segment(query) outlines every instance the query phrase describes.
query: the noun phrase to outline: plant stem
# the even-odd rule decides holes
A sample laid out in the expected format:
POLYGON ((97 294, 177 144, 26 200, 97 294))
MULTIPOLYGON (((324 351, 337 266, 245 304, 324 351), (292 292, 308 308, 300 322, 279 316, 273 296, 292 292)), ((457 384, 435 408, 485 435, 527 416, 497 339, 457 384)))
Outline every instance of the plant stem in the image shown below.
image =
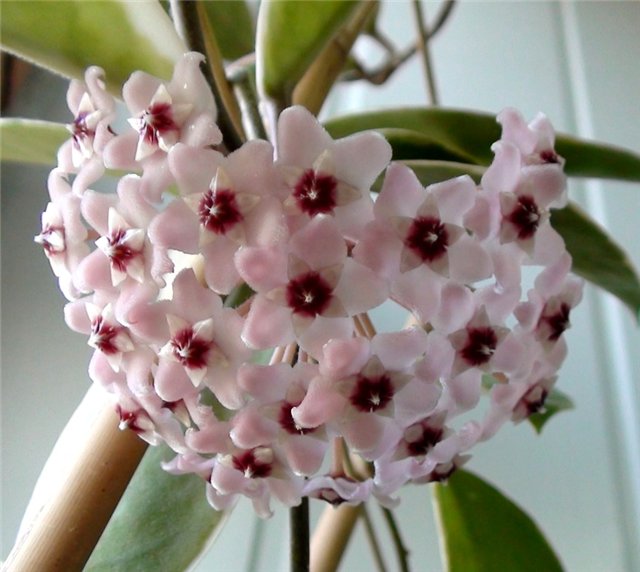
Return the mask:
POLYGON ((379 572, 386 572, 386 566, 380 549, 379 544, 372 522, 365 504, 361 504, 361 517, 365 526, 365 530, 373 555, 376 566, 379 572))
POLYGON ((75 572, 83 569, 137 467, 147 447, 146 443, 130 430, 121 431, 118 427, 119 419, 110 403, 82 434, 78 434, 77 450, 70 452, 70 468, 67 477, 56 490, 50 491, 49 500, 35 518, 26 533, 19 539, 2 568, 3 572, 75 572))
POLYGON ((437 106, 439 103, 438 95, 432 68, 432 63, 430 54, 429 39, 429 34, 425 24, 421 0, 413 0, 412 4, 414 12, 416 25, 419 38, 417 46, 418 50, 421 54, 424 70, 427 86, 427 90, 432 105, 437 106))
POLYGON ((310 561, 309 528, 309 506, 308 497, 303 497, 300 506, 290 508, 290 522, 291 572, 309 572, 310 561))
POLYGON ((408 558, 409 552, 405 546, 393 514, 391 510, 381 506, 381 508, 383 515, 391 533, 397 556, 401 572, 409 572, 408 558))

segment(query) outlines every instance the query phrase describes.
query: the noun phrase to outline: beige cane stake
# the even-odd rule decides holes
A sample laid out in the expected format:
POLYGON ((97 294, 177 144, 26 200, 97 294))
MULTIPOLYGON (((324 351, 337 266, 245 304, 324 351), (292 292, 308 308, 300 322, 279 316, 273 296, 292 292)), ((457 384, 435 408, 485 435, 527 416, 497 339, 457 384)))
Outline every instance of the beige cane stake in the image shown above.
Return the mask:
POLYGON ((68 476, 50 495, 49 500, 35 517, 27 531, 21 536, 2 568, 2 572, 70 572, 81 571, 92 552, 148 446, 130 430, 121 431, 118 427, 119 419, 112 406, 108 404, 87 429, 87 434, 78 436, 83 441, 74 452, 68 476))

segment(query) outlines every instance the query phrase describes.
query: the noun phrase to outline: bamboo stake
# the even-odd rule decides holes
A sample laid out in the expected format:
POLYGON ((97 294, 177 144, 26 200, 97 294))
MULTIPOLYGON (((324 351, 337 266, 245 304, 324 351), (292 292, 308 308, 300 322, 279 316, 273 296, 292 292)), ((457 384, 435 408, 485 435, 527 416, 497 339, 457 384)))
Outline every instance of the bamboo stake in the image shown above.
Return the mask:
POLYGON ((323 512, 313 534, 310 551, 310 572, 335 572, 346 548, 356 523, 360 515, 361 507, 343 504, 336 508, 329 506, 323 512))
POLYGON ((89 427, 73 458, 68 475, 56 489, 51 492, 50 499, 35 517, 28 530, 20 537, 2 568, 2 572, 70 572, 81 571, 92 552, 148 446, 131 430, 120 431, 118 427, 119 419, 110 403, 100 413, 89 427))

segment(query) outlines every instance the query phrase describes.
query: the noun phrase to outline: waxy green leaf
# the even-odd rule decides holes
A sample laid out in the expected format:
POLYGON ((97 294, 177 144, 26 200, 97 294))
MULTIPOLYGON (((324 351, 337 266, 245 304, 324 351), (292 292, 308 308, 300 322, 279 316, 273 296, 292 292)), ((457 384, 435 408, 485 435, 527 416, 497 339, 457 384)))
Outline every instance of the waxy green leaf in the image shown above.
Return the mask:
MULTIPOLYGON (((356 132, 368 129, 378 130, 387 137, 393 148, 395 160, 416 159, 445 160, 488 166, 493 158, 490 146, 500 138, 500 127, 493 114, 462 110, 439 108, 409 108, 351 115, 332 119, 324 124, 332 137, 343 137, 356 132)), ((568 135, 558 134, 556 140, 556 151, 566 159, 565 171, 569 176, 606 178, 640 182, 640 155, 634 152, 606 144, 583 140, 568 135)))
POLYGON ((47 121, 7 118, 0 118, 0 160, 50 166, 56 165, 57 159, 57 152, 61 144, 70 137, 69 131, 61 124, 47 121))
POLYGON ((296 84, 321 50, 358 6, 359 2, 347 0, 328 0, 312 2, 299 2, 272 0, 262 0, 258 15, 256 49, 258 86, 265 94, 281 102, 287 102, 296 84))
POLYGON ((83 572, 111 572, 116 571, 155 572, 159 570, 185 570, 202 552, 210 544, 213 534, 221 529, 227 513, 214 511, 205 499, 205 482, 194 474, 177 476, 166 473, 160 466, 160 461, 171 459, 172 453, 165 445, 149 448, 128 487, 83 572))
POLYGON ((447 572, 494 572, 498 571, 529 572, 562 572, 561 563, 535 523, 525 512, 495 488, 475 475, 463 470, 457 470, 446 484, 435 484, 433 491, 439 525, 443 539, 441 544, 444 567, 447 572))
POLYGON ((640 320, 640 279, 637 273, 624 250, 614 242, 604 229, 575 204, 571 203, 566 208, 552 211, 551 224, 564 238, 567 248, 573 259, 573 271, 587 280, 603 288, 623 301, 631 310, 636 318, 640 320))
POLYGON ((528 420, 535 429, 537 433, 541 432, 543 427, 551 417, 561 412, 573 409, 574 405, 568 395, 554 388, 546 398, 543 411, 533 414, 528 417, 528 420))
POLYGON ((243 0, 218 0, 204 2, 205 10, 215 34, 220 49, 224 58, 228 60, 234 60, 254 51, 255 36, 253 19, 247 3, 243 0))
POLYGON ((126 1, 92 2, 76 0, 61 2, 32 1, 26 2, 3 2, 0 29, 2 48, 41 66, 68 77, 83 78, 85 69, 93 64, 105 69, 107 85, 112 93, 119 94, 122 85, 133 71, 142 70, 165 79, 171 78, 174 63, 186 49, 174 29, 171 21, 158 2, 130 2, 126 1))

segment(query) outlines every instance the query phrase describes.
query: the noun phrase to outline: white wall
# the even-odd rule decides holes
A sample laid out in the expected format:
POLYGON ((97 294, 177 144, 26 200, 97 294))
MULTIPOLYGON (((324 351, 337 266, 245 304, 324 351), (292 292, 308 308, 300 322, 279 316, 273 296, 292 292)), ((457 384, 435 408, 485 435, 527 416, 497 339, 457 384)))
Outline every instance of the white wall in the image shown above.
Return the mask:
MULTIPOLYGON (((640 335, 628 312, 617 302, 590 289, 580 309, 572 314, 573 327, 569 332, 570 355, 562 371, 559 387, 574 397, 577 410, 557 416, 539 438, 525 425, 505 429, 498 437, 476 450, 469 468, 486 477, 526 508, 538 520, 571 572, 630 572, 640 569, 640 459, 640 359, 640 335)), ((559 130, 600 138, 640 151, 640 71, 640 2, 510 3, 461 2, 433 47, 436 75, 443 105, 497 111, 508 104, 520 108, 528 118, 543 109, 559 130)), ((2 503, 3 557, 9 549, 30 490, 57 434, 87 386, 85 368, 90 353, 82 337, 67 331, 62 318, 62 297, 57 293, 45 259, 31 238, 39 231, 39 214, 46 202, 45 172, 3 166, 2 177, 2 503)), ((571 192, 625 245, 636 265, 640 267, 640 248, 636 239, 640 204, 640 186, 606 182, 598 185, 574 185, 571 192)), ((358 83, 338 92, 327 109, 331 112, 425 103, 424 82, 416 61, 399 71, 390 85, 375 89, 358 83)), ((427 488, 407 488, 398 516, 410 546, 415 570, 440 570, 427 488)), ((253 526, 250 511, 242 504, 199 570, 242 570, 246 559, 246 545, 236 539, 248 538, 253 526)), ((34 76, 32 85, 12 112, 42 117, 44 112, 67 122, 62 86, 34 76), (62 90, 54 99, 54 86, 62 90)), ((286 570, 286 513, 282 510, 265 528, 268 557, 260 571, 286 570)), ((414 33, 408 2, 387 3, 380 18, 385 30, 403 46, 414 33)), ((372 569, 362 534, 359 530, 342 569, 357 572, 372 569)), ((433 17, 437 4, 428 3, 427 12, 433 17)))

